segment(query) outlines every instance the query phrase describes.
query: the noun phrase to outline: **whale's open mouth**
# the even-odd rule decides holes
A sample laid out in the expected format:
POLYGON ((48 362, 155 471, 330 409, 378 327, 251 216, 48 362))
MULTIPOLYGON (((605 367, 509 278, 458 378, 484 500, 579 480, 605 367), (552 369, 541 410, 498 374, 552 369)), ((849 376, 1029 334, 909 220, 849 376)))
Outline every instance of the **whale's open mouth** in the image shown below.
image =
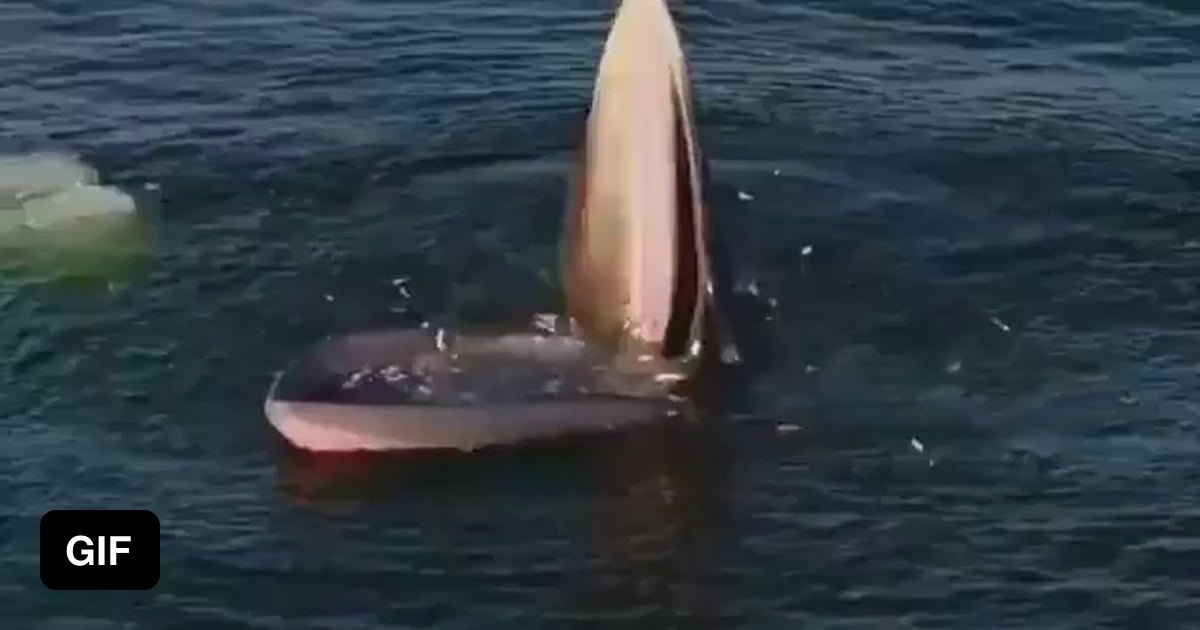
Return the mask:
POLYGON ((516 442, 586 431, 607 430, 675 415, 684 399, 675 395, 679 375, 670 365, 646 356, 629 365, 614 364, 611 356, 574 337, 524 333, 497 335, 461 335, 450 339, 424 328, 365 332, 331 338, 318 344, 280 375, 268 395, 265 411, 272 424, 297 447, 314 450, 472 449, 481 446, 516 442))
POLYGON ((678 35, 664 0, 623 0, 617 12, 599 66, 586 133, 563 226, 562 271, 567 313, 576 332, 571 336, 524 333, 444 337, 424 329, 368 332, 333 338, 318 344, 277 378, 265 405, 272 425, 294 445, 311 450, 469 449, 585 431, 601 431, 678 414, 680 386, 704 342, 705 318, 712 306, 702 159, 694 127, 687 72, 678 35))
POLYGON ((330 338, 316 345, 277 381, 272 397, 283 400, 351 405, 423 405, 427 406, 508 405, 562 400, 667 398, 681 376, 671 363, 646 355, 623 363, 577 337, 536 333, 476 334, 445 335, 444 331, 431 332, 427 328, 372 331, 330 338))

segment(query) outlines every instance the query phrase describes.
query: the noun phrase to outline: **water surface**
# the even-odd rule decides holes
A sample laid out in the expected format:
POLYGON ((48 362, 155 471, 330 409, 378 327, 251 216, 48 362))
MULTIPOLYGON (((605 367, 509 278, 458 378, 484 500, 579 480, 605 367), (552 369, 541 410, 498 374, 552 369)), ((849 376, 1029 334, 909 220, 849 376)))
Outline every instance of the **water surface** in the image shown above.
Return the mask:
POLYGON ((401 462, 300 456, 285 449, 262 418, 262 399, 273 373, 320 335, 378 325, 521 322, 557 307, 556 246, 566 178, 612 3, 580 0, 244 2, 0 2, 0 154, 59 149, 80 151, 113 185, 161 187, 148 261, 97 276, 8 256, 0 264, 4 389, 0 397, 0 609, 13 628, 493 628, 497 627, 1186 628, 1200 618, 1200 317, 1200 126, 1200 13, 1186 3, 1162 0, 686 1, 678 11, 693 68, 702 139, 724 194, 718 202, 738 251, 741 284, 775 300, 761 343, 772 350, 770 368, 699 431, 661 430, 528 452, 401 462), (163 580, 151 593, 50 593, 37 580, 37 521, 48 508, 152 508, 163 522, 163 580))

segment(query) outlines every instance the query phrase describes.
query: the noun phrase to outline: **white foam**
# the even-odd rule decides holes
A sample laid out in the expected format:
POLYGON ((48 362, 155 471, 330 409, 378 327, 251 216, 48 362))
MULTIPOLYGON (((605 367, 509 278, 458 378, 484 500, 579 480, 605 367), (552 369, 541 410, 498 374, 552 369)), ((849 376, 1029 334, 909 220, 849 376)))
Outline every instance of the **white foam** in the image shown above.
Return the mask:
POLYGON ((21 155, 0 155, 0 230, 9 230, 21 227, 43 229, 80 219, 103 216, 123 216, 135 214, 136 205, 135 199, 118 188, 101 185, 96 169, 69 154, 39 152, 21 155))
POLYGON ((56 192, 28 200, 22 204, 22 210, 25 216, 25 226, 36 229, 45 228, 71 220, 104 215, 132 215, 135 211, 136 205, 132 197, 114 187, 87 185, 78 185, 56 192))
POLYGON ((45 153, 32 153, 23 155, 0 155, 0 203, 6 200, 18 202, 31 197, 45 194, 77 185, 93 185, 99 183, 99 178, 96 170, 73 156, 65 154, 45 153))

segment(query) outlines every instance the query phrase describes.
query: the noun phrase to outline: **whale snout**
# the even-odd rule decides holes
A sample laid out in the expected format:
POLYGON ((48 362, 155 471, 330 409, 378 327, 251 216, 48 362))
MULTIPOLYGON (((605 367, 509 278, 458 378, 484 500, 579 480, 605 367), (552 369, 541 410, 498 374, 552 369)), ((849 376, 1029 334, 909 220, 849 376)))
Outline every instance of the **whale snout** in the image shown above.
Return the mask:
POLYGON ((710 274, 707 241, 708 212, 703 193, 703 158, 695 130, 688 73, 677 30, 664 0, 623 0, 614 19, 597 72, 584 143, 573 179, 564 235, 563 273, 568 313, 592 341, 618 349, 632 346, 670 359, 695 352, 702 339, 709 299, 710 274))

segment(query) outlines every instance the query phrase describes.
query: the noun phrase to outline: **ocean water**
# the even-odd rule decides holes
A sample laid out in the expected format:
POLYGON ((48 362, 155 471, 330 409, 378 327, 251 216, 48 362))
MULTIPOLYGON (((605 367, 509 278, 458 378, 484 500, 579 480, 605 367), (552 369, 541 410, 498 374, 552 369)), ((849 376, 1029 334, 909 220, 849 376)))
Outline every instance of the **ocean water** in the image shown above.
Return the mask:
POLYGON ((721 197, 741 289, 775 300, 769 312, 749 316, 770 356, 761 372, 697 429, 666 428, 529 450, 417 459, 306 456, 287 450, 262 417, 262 398, 274 372, 322 334, 413 322, 516 322, 557 307, 556 242, 568 169, 613 2, 606 0, 0 1, 0 154, 75 151, 111 185, 158 196, 136 234, 116 231, 98 249, 2 246, 0 264, 0 616, 10 628, 1126 628, 1197 628, 1200 604, 1200 9, 1180 0, 693 0, 675 5, 691 64, 702 141, 721 197), (50 592, 38 582, 37 525, 49 508, 152 508, 163 522, 162 581, 149 592, 50 592))

